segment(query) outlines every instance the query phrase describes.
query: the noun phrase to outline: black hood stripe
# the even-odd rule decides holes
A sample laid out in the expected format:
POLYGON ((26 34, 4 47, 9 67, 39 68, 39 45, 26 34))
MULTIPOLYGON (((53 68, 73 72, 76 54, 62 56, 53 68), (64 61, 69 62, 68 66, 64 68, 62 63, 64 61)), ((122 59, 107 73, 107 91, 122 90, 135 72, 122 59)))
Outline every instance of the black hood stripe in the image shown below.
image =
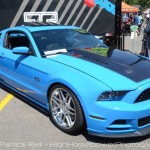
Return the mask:
POLYGON ((106 57, 93 53, 83 50, 73 50, 68 53, 64 54, 66 55, 78 58, 78 59, 82 59, 104 67, 120 74, 136 82, 139 82, 146 79, 150 78, 150 61, 147 59, 133 54, 129 52, 125 52, 118 50, 109 50, 106 57))

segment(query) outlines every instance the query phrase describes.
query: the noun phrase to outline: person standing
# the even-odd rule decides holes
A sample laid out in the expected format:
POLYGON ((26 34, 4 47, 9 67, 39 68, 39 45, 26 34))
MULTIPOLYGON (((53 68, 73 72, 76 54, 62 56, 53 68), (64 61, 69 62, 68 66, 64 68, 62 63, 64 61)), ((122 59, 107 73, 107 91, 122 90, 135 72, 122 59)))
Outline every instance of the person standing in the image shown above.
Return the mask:
POLYGON ((123 25, 124 24, 127 22, 128 18, 127 14, 124 14, 122 18, 123 25))
POLYGON ((139 22, 138 27, 139 27, 139 31, 141 31, 142 24, 143 22, 143 18, 140 12, 138 15, 139 22))
POLYGON ((139 17, 137 13, 134 15, 133 22, 134 20, 134 25, 137 25, 138 27, 139 23, 139 17))
POLYGON ((146 19, 147 25, 149 23, 150 15, 148 14, 150 13, 146 14, 146 19))
POLYGON ((149 57, 150 59, 150 22, 148 22, 144 30, 144 34, 143 38, 142 42, 143 40, 142 53, 143 55, 149 57))
POLYGON ((139 25, 142 25, 143 21, 143 18, 141 13, 138 14, 139 21, 139 25))
POLYGON ((130 24, 134 24, 134 19, 133 21, 134 15, 132 14, 131 13, 129 17, 130 23, 130 24))

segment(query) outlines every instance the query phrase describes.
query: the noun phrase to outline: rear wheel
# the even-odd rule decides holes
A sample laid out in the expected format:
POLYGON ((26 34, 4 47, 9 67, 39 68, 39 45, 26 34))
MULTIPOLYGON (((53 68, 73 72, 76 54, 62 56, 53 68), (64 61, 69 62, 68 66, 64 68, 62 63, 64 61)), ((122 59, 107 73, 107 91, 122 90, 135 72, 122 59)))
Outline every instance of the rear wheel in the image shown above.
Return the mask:
POLYGON ((83 127, 84 123, 84 119, 81 107, 75 95, 70 89, 65 86, 61 85, 56 85, 51 89, 50 94, 50 111, 51 119, 56 126, 61 130, 67 133, 71 134, 79 132, 83 127))

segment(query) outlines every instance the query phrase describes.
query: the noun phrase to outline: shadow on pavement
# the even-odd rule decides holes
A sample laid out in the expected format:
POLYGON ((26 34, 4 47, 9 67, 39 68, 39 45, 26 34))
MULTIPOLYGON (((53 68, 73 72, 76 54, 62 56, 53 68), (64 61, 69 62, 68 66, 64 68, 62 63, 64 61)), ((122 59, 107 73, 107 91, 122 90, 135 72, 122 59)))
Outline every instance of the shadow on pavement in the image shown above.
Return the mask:
MULTIPOLYGON (((78 136, 82 134, 85 139, 90 142, 102 144, 123 144, 136 143, 141 142, 150 138, 150 135, 140 137, 136 137, 122 138, 106 138, 94 136, 88 134, 86 130, 86 129, 81 132, 83 133, 72 134, 74 135, 68 135, 71 136, 78 136)), ((6 86, 0 85, 0 88, 9 93, 14 95, 17 98, 23 102, 27 104, 44 115, 46 116, 49 117, 50 120, 51 121, 50 117, 49 116, 49 113, 41 108, 42 107, 37 107, 37 105, 35 105, 35 104, 31 102, 14 92, 13 92, 5 87, 6 86)))
POLYGON ((134 137, 122 138, 106 138, 100 137, 89 135, 88 134, 85 130, 82 134, 87 140, 87 141, 96 143, 105 144, 118 144, 125 143, 123 144, 136 143, 141 142, 150 138, 150 135, 138 137, 134 137))

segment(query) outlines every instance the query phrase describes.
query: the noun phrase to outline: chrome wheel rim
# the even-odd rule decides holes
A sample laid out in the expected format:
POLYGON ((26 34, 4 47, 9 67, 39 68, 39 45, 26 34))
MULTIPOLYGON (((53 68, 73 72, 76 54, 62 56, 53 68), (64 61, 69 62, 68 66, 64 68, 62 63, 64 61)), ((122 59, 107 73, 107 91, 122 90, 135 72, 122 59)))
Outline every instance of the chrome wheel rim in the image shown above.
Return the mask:
POLYGON ((57 124, 63 128, 68 129, 70 129, 74 125, 76 118, 76 114, 75 105, 72 97, 65 89, 61 88, 57 88, 52 92, 51 97, 51 102, 50 104, 51 108, 51 112, 52 116, 57 124))

